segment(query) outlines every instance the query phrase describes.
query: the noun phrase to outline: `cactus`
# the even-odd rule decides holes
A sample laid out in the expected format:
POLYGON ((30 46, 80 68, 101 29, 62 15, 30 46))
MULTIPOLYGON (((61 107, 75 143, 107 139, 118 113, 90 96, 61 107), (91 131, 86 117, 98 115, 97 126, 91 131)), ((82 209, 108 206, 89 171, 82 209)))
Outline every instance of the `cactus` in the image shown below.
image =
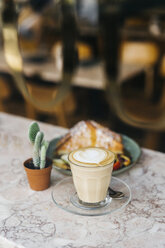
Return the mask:
POLYGON ((40 163, 40 153, 41 143, 44 135, 43 133, 39 131, 36 136, 33 150, 33 163, 35 167, 39 167, 40 163))
POLYGON ((29 127, 29 130, 28 135, 30 140, 32 144, 34 144, 37 133, 41 130, 40 129, 37 122, 32 122, 29 127))
POLYGON ((43 140, 41 146, 43 146, 44 145, 47 151, 49 144, 49 142, 45 140, 43 140))
POLYGON ((35 122, 34 122, 30 125, 29 130, 29 138, 31 142, 34 146, 33 147, 33 161, 34 167, 42 169, 45 168, 46 160, 46 152, 48 148, 49 144, 45 139, 44 141, 44 133, 40 131, 40 129, 37 123, 35 122))
POLYGON ((41 156, 40 165, 40 169, 43 169, 45 167, 46 161, 46 147, 44 144, 41 148, 41 156))

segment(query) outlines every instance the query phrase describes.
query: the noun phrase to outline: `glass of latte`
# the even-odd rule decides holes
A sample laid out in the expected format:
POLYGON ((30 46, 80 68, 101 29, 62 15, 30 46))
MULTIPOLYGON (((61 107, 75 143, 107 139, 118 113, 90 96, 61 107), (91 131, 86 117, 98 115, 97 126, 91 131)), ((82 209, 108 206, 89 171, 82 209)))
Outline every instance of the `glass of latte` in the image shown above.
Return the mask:
POLYGON ((72 172, 74 185, 80 202, 86 204, 92 204, 96 205, 101 203, 106 200, 108 187, 110 183, 113 165, 115 158, 115 154, 110 151, 103 148, 89 147, 85 148, 82 148, 75 150, 70 153, 68 157, 70 164, 71 170, 72 172))

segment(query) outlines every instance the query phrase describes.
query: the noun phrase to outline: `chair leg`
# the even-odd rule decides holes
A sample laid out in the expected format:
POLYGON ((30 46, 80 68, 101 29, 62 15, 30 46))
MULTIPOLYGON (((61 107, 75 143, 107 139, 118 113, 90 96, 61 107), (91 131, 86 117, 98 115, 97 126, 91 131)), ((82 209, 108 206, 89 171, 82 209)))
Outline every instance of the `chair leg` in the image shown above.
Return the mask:
POLYGON ((33 105, 30 103, 26 101, 25 102, 25 111, 27 118, 36 120, 37 118, 37 113, 33 105))
POLYGON ((152 97, 153 92, 154 88, 153 90, 154 85, 153 84, 153 80, 154 72, 152 68, 147 68, 145 72, 146 74, 145 87, 144 89, 146 97, 149 99, 152 97))
POLYGON ((146 131, 146 132, 143 143, 143 147, 148 148, 153 150, 157 150, 158 149, 159 141, 160 143, 161 133, 159 132, 146 131))
POLYGON ((67 122, 67 120, 65 112, 65 108, 63 103, 60 104, 56 107, 54 112, 55 112, 57 119, 57 123, 59 126, 68 127, 67 122))
POLYGON ((0 112, 5 112, 4 103, 3 105, 3 100, 0 99, 0 112))

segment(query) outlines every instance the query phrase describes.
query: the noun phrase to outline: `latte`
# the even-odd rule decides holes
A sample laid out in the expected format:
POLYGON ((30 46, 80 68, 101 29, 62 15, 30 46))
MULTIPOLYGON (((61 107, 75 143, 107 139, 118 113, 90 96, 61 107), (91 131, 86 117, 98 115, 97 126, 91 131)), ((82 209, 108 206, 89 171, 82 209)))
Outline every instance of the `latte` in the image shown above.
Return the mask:
POLYGON ((115 156, 111 151, 102 148, 89 147, 85 148, 82 148, 74 151, 69 154, 69 160, 73 178, 74 185, 76 189, 79 198, 82 202, 89 203, 97 203, 102 201, 106 198, 107 192, 108 187, 110 182, 115 156))
POLYGON ((76 150, 69 155, 69 160, 73 163, 77 164, 77 165, 86 167, 91 166, 103 166, 110 163, 114 160, 114 154, 108 150, 101 148, 90 147, 88 148, 83 148, 76 150))

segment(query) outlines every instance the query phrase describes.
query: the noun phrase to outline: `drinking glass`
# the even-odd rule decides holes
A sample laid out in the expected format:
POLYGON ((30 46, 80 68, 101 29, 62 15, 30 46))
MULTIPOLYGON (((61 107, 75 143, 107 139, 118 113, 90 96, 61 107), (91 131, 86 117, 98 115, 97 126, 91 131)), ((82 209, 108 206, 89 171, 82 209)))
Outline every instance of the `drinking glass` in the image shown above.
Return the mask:
MULTIPOLYGON (((104 165, 88 164, 84 162, 81 162, 81 164, 78 162, 73 161, 72 156, 75 152, 75 151, 74 151, 70 153, 68 157, 73 177, 73 181, 80 203, 91 207, 102 206, 108 202, 107 195, 108 186, 109 186, 111 178, 115 156, 111 151, 101 148, 94 148, 90 147, 92 148, 83 148, 84 153, 86 149, 87 154, 89 149, 99 149, 102 153, 102 150, 107 152, 108 155, 111 156, 111 159, 106 159, 105 163, 104 165)), ((83 149, 78 149, 77 151, 81 151, 83 149)))

